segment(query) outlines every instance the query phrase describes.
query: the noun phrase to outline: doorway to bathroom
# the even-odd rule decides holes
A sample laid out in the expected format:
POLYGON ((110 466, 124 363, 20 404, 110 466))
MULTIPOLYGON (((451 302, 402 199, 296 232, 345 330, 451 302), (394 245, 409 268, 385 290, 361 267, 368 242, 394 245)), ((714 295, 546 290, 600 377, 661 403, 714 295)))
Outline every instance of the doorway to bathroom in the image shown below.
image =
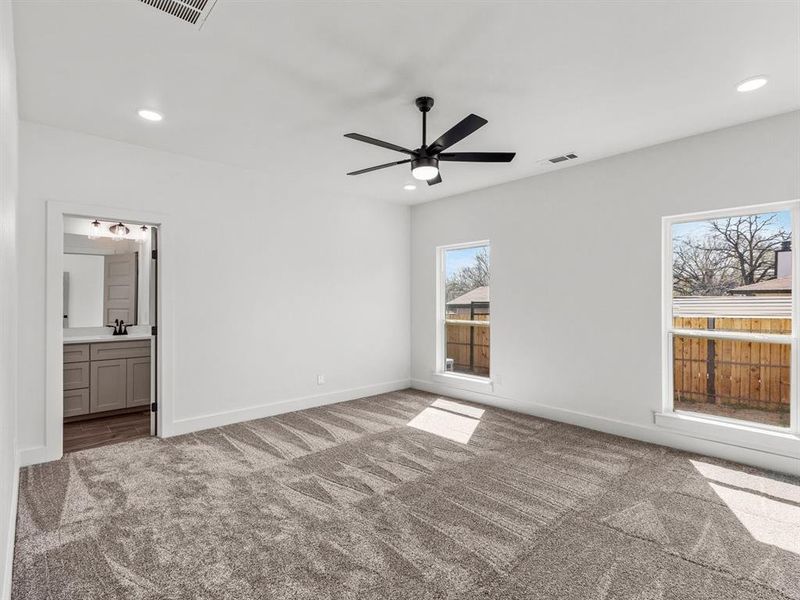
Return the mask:
POLYGON ((158 224, 81 216, 63 215, 62 288, 63 360, 62 396, 63 400, 63 453, 72 452, 152 436, 158 433, 157 363, 158 357, 158 249, 159 229, 158 224))

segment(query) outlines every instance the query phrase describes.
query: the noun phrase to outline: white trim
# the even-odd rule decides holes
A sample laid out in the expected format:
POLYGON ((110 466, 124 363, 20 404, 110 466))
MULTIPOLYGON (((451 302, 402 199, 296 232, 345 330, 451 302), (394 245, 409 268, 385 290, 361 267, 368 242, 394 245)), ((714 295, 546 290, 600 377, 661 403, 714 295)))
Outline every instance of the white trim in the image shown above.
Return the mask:
POLYGON ((731 330, 732 331, 720 330, 694 329, 687 329, 673 328, 668 331, 673 336, 717 339, 746 340, 754 342, 759 342, 791 345, 793 341, 792 336, 785 334, 781 334, 761 333, 731 330))
POLYGON ((445 385, 412 378, 412 387, 421 390, 552 420, 658 445, 666 446, 681 450, 720 458, 761 468, 800 476, 800 444, 795 449, 789 448, 789 454, 775 453, 741 444, 726 443, 655 425, 641 425, 623 421, 531 402, 526 402, 493 394, 484 394, 462 390, 445 385))
POLYGON ((465 390, 483 393, 492 393, 494 388, 493 381, 489 378, 469 375, 451 372, 439 372, 433 371, 431 376, 435 382, 465 390))
POLYGON ((795 199, 785 201, 773 202, 765 204, 758 204, 741 207, 724 209, 720 209, 667 216, 663 217, 663 221, 667 221, 671 224, 685 223, 730 216, 744 216, 769 212, 791 211, 797 207, 800 200, 795 199))
POLYGON ((164 277, 172 270, 171 231, 169 215, 115 207, 48 201, 46 207, 46 307, 45 322, 46 326, 45 433, 43 446, 24 450, 20 453, 22 464, 27 465, 60 459, 63 453, 63 354, 62 291, 64 216, 82 216, 101 219, 150 224, 159 227, 159 310, 160 324, 156 341, 159 359, 157 369, 159 411, 157 415, 160 435, 165 437, 171 434, 173 415, 173 352, 174 344, 173 283, 170 277, 164 277))
MULTIPOLYGON (((702 221, 710 219, 785 211, 790 211, 792 225, 791 238, 792 248, 800 248, 800 200, 788 201, 662 217, 662 410, 654 421, 659 427, 686 421, 664 419, 667 415, 682 419, 692 416, 692 434, 700 436, 699 432, 705 427, 710 440, 718 433, 716 428, 725 424, 723 419, 710 419, 707 415, 683 413, 679 415, 674 411, 673 368, 673 336, 681 336, 724 339, 736 339, 770 343, 791 344, 790 387, 790 425, 787 432, 796 437, 800 434, 800 392, 798 388, 798 374, 800 367, 798 336, 800 329, 800 293, 797 288, 800 277, 800 261, 794 256, 792 262, 792 303, 791 307, 792 329, 791 335, 753 333, 747 332, 695 330, 678 329, 673 327, 672 266, 673 262, 672 247, 672 226, 679 223, 702 221)), ((774 428, 747 423, 748 430, 759 430, 756 434, 764 435, 774 428)))
POLYGON ((402 379, 322 394, 300 397, 267 404, 176 420, 173 424, 171 435, 178 435, 276 415, 336 403, 407 389, 410 385, 410 379, 402 379))
POLYGON ((737 422, 705 418, 694 413, 674 412, 672 413, 654 413, 654 420, 656 425, 661 426, 678 431, 686 435, 784 456, 793 456, 800 459, 800 437, 786 431, 780 431, 776 428, 753 427, 747 422, 737 422))
POLYGON ((0 583, 0 599, 5 600, 10 600, 11 596, 14 551, 16 530, 16 521, 18 509, 18 495, 20 463, 20 458, 19 454, 15 452, 14 457, 14 472, 12 482, 12 492, 10 506, 8 537, 5 541, 6 557, 3 573, 3 579, 0 583))

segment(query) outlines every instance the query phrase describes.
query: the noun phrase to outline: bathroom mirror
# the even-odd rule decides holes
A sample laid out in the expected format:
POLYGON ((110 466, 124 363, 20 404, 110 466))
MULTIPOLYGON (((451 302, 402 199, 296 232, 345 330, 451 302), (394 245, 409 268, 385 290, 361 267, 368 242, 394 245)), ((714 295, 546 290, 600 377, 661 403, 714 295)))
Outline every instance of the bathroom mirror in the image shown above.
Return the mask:
POLYGON ((110 237, 91 239, 85 235, 65 232, 64 240, 63 269, 64 273, 63 324, 65 329, 113 326, 116 318, 128 325, 150 325, 151 303, 150 294, 151 260, 149 239, 114 239, 110 237))

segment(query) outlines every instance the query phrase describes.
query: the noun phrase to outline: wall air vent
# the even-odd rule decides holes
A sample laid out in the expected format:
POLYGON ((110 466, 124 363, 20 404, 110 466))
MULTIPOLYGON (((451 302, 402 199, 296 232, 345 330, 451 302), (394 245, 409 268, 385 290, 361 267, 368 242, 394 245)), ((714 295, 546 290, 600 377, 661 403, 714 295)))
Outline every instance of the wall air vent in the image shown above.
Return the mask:
POLYGON ((554 164, 569 160, 576 159, 579 157, 575 154, 571 153, 563 155, 547 159, 547 162, 554 164))
POLYGON ((193 25, 200 29, 204 23, 216 2, 216 0, 139 0, 141 2, 180 19, 193 25))

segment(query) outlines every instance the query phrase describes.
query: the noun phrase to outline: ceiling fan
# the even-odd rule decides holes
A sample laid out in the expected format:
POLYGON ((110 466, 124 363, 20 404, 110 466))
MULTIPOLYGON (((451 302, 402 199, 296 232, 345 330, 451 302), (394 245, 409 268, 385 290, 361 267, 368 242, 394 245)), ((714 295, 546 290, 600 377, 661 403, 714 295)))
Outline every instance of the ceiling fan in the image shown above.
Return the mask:
POLYGON ((388 142, 355 133, 346 133, 345 137, 360 141, 410 155, 411 158, 379 165, 347 173, 347 175, 358 175, 393 166, 410 163, 413 177, 419 180, 425 180, 431 186, 442 182, 439 166, 439 161, 480 162, 511 162, 516 154, 512 152, 462 152, 448 153, 444 151, 473 133, 489 121, 474 114, 469 115, 429 145, 426 142, 427 127, 426 116, 435 103, 432 97, 418 97, 414 103, 422 113, 422 145, 414 151, 388 142))

